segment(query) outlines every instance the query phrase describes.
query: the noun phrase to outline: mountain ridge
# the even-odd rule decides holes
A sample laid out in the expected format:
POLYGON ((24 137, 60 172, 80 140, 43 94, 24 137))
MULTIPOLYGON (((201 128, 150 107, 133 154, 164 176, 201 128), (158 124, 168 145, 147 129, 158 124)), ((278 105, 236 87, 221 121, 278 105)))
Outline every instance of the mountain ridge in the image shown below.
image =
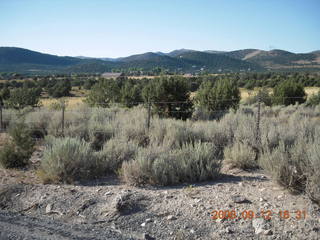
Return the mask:
POLYGON ((320 70, 320 51, 318 50, 308 53, 294 53, 280 49, 276 49, 268 51, 257 49, 243 49, 232 51, 217 51, 213 50, 199 51, 188 49, 178 49, 167 53, 159 52, 149 52, 118 58, 94 58, 83 56, 74 57, 66 56, 60 56, 38 52, 22 48, 10 47, 0 47, 0 71, 5 72, 7 71, 33 73, 50 72, 96 73, 108 71, 149 71, 156 68, 168 69, 169 71, 183 73, 195 73, 204 71, 212 73, 227 72, 260 71, 278 70, 299 69, 313 69, 320 70))

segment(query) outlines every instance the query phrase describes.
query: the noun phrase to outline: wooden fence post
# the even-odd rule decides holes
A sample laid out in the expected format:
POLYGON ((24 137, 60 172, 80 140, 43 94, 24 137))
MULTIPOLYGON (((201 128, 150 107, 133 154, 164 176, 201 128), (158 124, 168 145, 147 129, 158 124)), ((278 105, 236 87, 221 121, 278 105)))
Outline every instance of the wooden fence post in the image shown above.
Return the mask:
POLYGON ((150 127, 151 113, 151 103, 152 102, 148 101, 148 109, 147 124, 147 129, 149 132, 150 127))

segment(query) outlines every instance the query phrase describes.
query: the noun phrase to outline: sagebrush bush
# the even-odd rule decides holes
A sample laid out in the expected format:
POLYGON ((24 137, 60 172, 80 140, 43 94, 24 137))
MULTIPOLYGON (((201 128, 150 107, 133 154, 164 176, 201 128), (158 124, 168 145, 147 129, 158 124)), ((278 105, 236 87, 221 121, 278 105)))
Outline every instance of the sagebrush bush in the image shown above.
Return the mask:
POLYGON ((240 168, 243 169, 251 169, 256 168, 258 167, 257 156, 258 153, 252 147, 247 144, 239 142, 235 142, 232 146, 226 147, 224 150, 224 158, 225 162, 230 164, 234 167, 240 168))
POLYGON ((18 168, 26 166, 28 162, 28 158, 20 151, 17 151, 15 145, 12 143, 7 142, 1 149, 0 147, 0 164, 2 168, 18 168))
POLYGON ((306 172, 304 170, 306 166, 305 150, 307 145, 304 141, 300 141, 292 146, 288 147, 285 146, 284 142, 280 142, 279 146, 271 152, 267 152, 262 155, 260 159, 260 165, 269 172, 276 181, 287 188, 292 191, 296 191, 300 192, 305 189, 306 176, 306 172))
POLYGON ((97 176, 97 172, 98 168, 97 163, 97 157, 91 148, 90 144, 80 139, 67 137, 65 138, 56 138, 52 137, 47 139, 47 144, 43 154, 43 160, 42 158, 40 169, 41 173, 40 175, 45 182, 62 182, 71 183, 78 180, 87 179, 97 176))
MULTIPOLYGON (((4 117, 14 124, 25 119, 25 123, 30 127, 44 129, 48 135, 46 139, 47 146, 41 176, 53 181, 71 182, 75 180, 103 176, 115 172, 120 173, 126 182, 133 184, 146 184, 167 185, 185 182, 194 182, 214 178, 218 173, 221 159, 228 161, 237 167, 246 168, 260 167, 266 170, 281 184, 295 191, 305 191, 315 201, 320 198, 319 181, 320 175, 319 156, 320 106, 308 107, 304 105, 277 106, 269 107, 261 103, 260 135, 261 139, 261 147, 256 140, 257 105, 247 106, 241 106, 237 111, 233 110, 226 111, 219 119, 202 121, 165 119, 152 115, 150 129, 146 128, 147 110, 140 105, 129 110, 115 107, 107 108, 90 108, 86 107, 65 111, 65 139, 57 139, 53 137, 61 135, 61 111, 57 110, 48 111, 45 107, 34 112, 29 109, 18 111, 4 110, 4 117)), ((15 159, 17 155, 17 149, 31 153, 32 148, 27 141, 17 138, 18 146, 7 146, 7 150, 1 152, 8 159, 15 159)), ((29 134, 19 134, 23 136, 29 134)))
POLYGON ((104 144, 103 148, 99 153, 99 169, 103 171, 105 171, 105 173, 112 172, 117 172, 118 169, 122 166, 123 162, 126 162, 134 158, 136 151, 137 153, 138 146, 136 143, 132 142, 127 142, 120 139, 112 139, 110 140, 104 144))
POLYGON ((186 144, 180 148, 164 152, 159 149, 141 149, 137 154, 134 160, 132 160, 123 164, 122 169, 123 176, 125 181, 130 184, 145 184, 168 185, 189 182, 195 182, 213 179, 219 176, 221 164, 221 160, 216 157, 217 149, 213 144, 199 142, 195 144, 186 144))
POLYGON ((320 128, 319 125, 316 131, 316 135, 314 138, 314 142, 308 144, 307 153, 306 152, 307 159, 307 163, 304 167, 304 173, 305 171, 307 177, 306 182, 306 188, 305 190, 309 197, 320 205, 320 146, 320 128))

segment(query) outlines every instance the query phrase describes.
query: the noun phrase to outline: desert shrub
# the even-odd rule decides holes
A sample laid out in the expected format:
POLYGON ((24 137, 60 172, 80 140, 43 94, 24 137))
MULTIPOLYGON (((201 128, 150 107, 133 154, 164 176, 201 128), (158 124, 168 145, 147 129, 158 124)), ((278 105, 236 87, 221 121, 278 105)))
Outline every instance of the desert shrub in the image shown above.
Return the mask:
POLYGON ((20 151, 26 158, 30 157, 33 152, 33 148, 35 143, 31 136, 31 132, 27 125, 25 123, 21 122, 14 123, 16 124, 10 126, 9 131, 9 135, 11 136, 13 144, 14 144, 17 149, 17 151, 20 151))
POLYGON ((14 144, 7 142, 0 150, 0 164, 2 168, 18 168, 26 166, 28 162, 28 158, 25 157, 22 152, 18 151, 17 150, 14 144))
POLYGON ((226 147, 224 150, 224 160, 225 162, 230 164, 234 167, 240 168, 243 169, 250 169, 255 168, 258 166, 257 157, 257 153, 252 147, 247 144, 238 142, 235 142, 232 146, 226 147))
POLYGON ((307 166, 305 154, 305 150, 307 145, 303 140, 298 140, 300 141, 290 147, 286 147, 284 143, 280 142, 279 146, 271 152, 267 152, 263 154, 260 158, 260 165, 265 169, 270 172, 273 178, 280 184, 292 191, 296 191, 300 192, 305 189, 306 175, 304 170, 307 166))
POLYGON ((187 121, 179 121, 171 119, 158 119, 153 121, 152 127, 149 133, 150 143, 152 145, 158 146, 162 146, 171 149, 182 147, 185 143, 194 143, 200 141, 204 141, 204 133, 199 131, 194 131, 192 123, 187 121))
POLYGON ((65 137, 67 138, 57 138, 51 137, 46 139, 47 144, 43 154, 43 158, 41 162, 40 170, 42 179, 46 182, 63 182, 70 183, 79 180, 91 178, 95 176, 97 169, 97 165, 96 156, 90 146, 91 145, 83 140, 75 138, 65 137))
POLYGON ((114 130, 110 124, 104 123, 106 124, 101 124, 97 122, 96 121, 94 125, 91 121, 89 127, 88 131, 88 135, 90 140, 91 146, 94 150, 98 151, 99 149, 100 151, 103 146, 103 144, 114 136, 114 130))
POLYGON ((213 179, 219 176, 221 161, 216 156, 217 149, 214 145, 207 143, 199 143, 195 144, 187 144, 178 149, 176 149, 169 151, 162 151, 158 148, 153 150, 149 149, 140 149, 137 154, 134 160, 132 160, 123 164, 122 169, 124 180, 130 184, 144 184, 169 185, 187 182, 195 182, 213 179))
POLYGON ((320 143, 320 129, 318 126, 317 133, 317 134, 313 143, 309 143, 308 146, 306 155, 307 157, 307 164, 304 169, 306 173, 307 178, 306 185, 306 192, 311 199, 316 202, 320 205, 320 147, 319 149, 320 143))
POLYGON ((143 108, 141 106, 137 106, 132 108, 131 110, 121 111, 117 114, 115 119, 111 122, 112 126, 115 130, 115 137, 122 139, 126 141, 132 141, 136 143, 140 146, 146 146, 149 144, 149 140, 148 131, 146 127, 147 111, 143 108))
POLYGON ((103 148, 99 153, 99 169, 105 172, 106 173, 111 172, 115 172, 121 167, 123 162, 126 162, 134 158, 136 152, 138 148, 137 144, 136 144, 132 142, 127 142, 120 139, 112 139, 110 140, 104 144, 103 148))
POLYGON ((28 163, 30 157, 33 152, 34 142, 31 136, 31 132, 26 125, 22 122, 18 122, 14 125, 10 125, 9 134, 11 139, 6 142, 0 153, 0 164, 5 168, 16 168, 25 167, 28 163))

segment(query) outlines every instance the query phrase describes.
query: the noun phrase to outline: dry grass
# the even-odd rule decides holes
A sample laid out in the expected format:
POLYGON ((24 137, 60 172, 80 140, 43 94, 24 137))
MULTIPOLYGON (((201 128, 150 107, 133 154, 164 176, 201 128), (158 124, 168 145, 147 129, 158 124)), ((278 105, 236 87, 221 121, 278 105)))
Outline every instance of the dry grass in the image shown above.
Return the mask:
POLYGON ((312 95, 312 94, 316 94, 320 91, 320 87, 306 87, 304 88, 306 93, 308 96, 308 97, 312 95))
MULTIPOLYGON (((257 87, 252 90, 249 90, 244 88, 240 88, 240 90, 241 100, 245 100, 250 97, 255 96, 261 88, 257 88, 257 87)), ((309 97, 313 94, 315 94, 319 92, 320 91, 320 87, 305 87, 304 89, 308 97, 309 97)), ((273 89, 272 88, 268 88, 269 94, 271 94, 273 93, 273 89)))
MULTIPOLYGON (((67 108, 72 109, 76 108, 84 104, 83 99, 84 101, 85 97, 65 97, 64 99, 66 100, 67 104, 67 108)), ((45 99, 41 99, 41 103, 44 107, 48 107, 55 103, 57 103, 58 99, 52 98, 47 98, 45 99)))

